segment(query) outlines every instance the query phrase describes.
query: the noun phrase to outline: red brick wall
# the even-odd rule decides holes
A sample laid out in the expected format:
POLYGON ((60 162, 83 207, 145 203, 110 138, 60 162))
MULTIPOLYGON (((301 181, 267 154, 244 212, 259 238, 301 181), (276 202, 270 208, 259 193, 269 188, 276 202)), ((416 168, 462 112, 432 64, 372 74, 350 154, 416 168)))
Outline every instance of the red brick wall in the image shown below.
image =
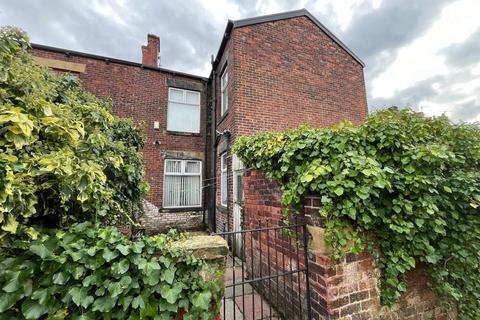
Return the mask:
MULTIPOLYGON (((216 97, 217 95, 216 119, 217 131, 221 133, 227 130, 231 132, 230 142, 233 142, 235 130, 234 117, 235 91, 239 84, 236 80, 235 73, 235 64, 233 43, 230 39, 226 45, 225 50, 216 68, 217 75, 216 82, 216 97), (229 79, 227 87, 228 93, 228 103, 229 107, 226 113, 221 115, 221 76, 225 70, 227 70, 229 79)), ((232 230, 233 226, 232 214, 233 196, 232 161, 231 155, 229 151, 231 144, 227 145, 228 141, 225 135, 221 135, 217 149, 216 169, 217 175, 216 179, 217 183, 216 196, 216 219, 217 231, 232 230), (221 205, 221 163, 220 156, 224 151, 228 152, 227 164, 228 185, 227 207, 221 205)))
POLYGON ((304 124, 316 127, 330 126, 346 119, 358 124, 367 117, 367 109, 365 87, 362 66, 322 31, 308 17, 299 17, 243 27, 234 30, 233 34, 235 67, 235 81, 242 84, 235 89, 235 111, 236 135, 250 134, 265 131, 276 131, 294 128, 304 124))
POLYGON ((158 208, 162 208, 163 188, 164 156, 177 152, 186 157, 191 157, 204 160, 206 120, 206 101, 204 89, 204 81, 198 78, 182 76, 167 72, 142 67, 110 62, 103 60, 80 56, 73 54, 67 55, 63 53, 37 49, 32 49, 32 55, 41 57, 71 62, 85 64, 86 68, 85 73, 74 74, 82 81, 84 88, 97 96, 103 98, 111 97, 114 103, 113 112, 118 116, 131 118, 144 129, 147 137, 146 144, 142 151, 145 164, 146 177, 151 189, 147 199, 158 208), (168 81, 183 81, 188 85, 198 86, 202 87, 201 98, 201 128, 199 134, 184 134, 167 132, 168 81), (160 121, 160 130, 154 130, 154 121, 160 121))
MULTIPOLYGON (((363 72, 363 68, 358 62, 314 24, 309 18, 303 16, 295 18, 234 28, 218 64, 217 95, 217 120, 218 131, 230 130, 232 134, 232 143, 236 136, 253 134, 265 131, 277 131, 295 128, 305 124, 315 127, 331 126, 346 119, 358 124, 364 120, 368 114, 363 72), (229 112, 225 117, 220 117, 220 75, 226 64, 229 74, 229 112)), ((228 210, 220 207, 217 216, 217 226, 225 224, 228 210)), ((229 188, 229 199, 233 198, 231 182, 229 188)), ((220 201, 219 190, 217 188, 217 208, 220 201)), ((233 211, 229 200, 228 212, 233 211)), ((217 176, 219 177, 219 162, 217 162, 217 176)), ((229 161, 229 173, 232 165, 229 161)))
MULTIPOLYGON (((285 233, 283 228, 275 228, 283 225, 280 200, 281 195, 277 184, 268 180, 260 171, 247 171, 245 176, 244 193, 244 230, 263 229, 262 231, 244 232, 245 252, 245 268, 249 279, 257 279, 267 276, 273 276, 270 280, 254 281, 253 286, 284 319, 300 319, 300 314, 307 315, 306 284, 305 272, 299 271, 305 269, 305 258, 303 244, 303 228, 295 225, 301 221, 291 221, 291 227, 287 228, 294 238, 290 237, 285 233), (277 274, 284 275, 276 277, 277 274)), ((269 313, 265 313, 261 315, 265 317, 269 313)))
MULTIPOLYGON (((252 25, 233 29, 216 69, 217 73, 216 85, 217 89, 216 122, 218 132, 231 131, 231 142, 239 135, 256 133, 267 130, 282 130, 308 124, 315 127, 332 125, 345 118, 359 124, 366 116, 367 110, 362 66, 305 16, 289 19, 252 25), (225 66, 229 74, 229 111, 223 117, 220 113, 220 77, 225 66)), ((205 133, 207 120, 205 116, 206 98, 202 94, 201 131, 200 135, 185 135, 171 134, 166 131, 168 86, 167 80, 181 80, 198 85, 204 85, 201 79, 145 68, 71 54, 34 49, 33 54, 38 56, 86 64, 86 73, 77 74, 88 90, 101 97, 112 97, 115 103, 114 112, 120 116, 132 117, 136 121, 143 124, 148 138, 144 151, 147 177, 151 190, 148 200, 161 209, 163 182, 163 157, 166 151, 175 151, 200 154, 205 150, 205 133), (160 121, 160 130, 153 130, 153 121, 160 121)), ((220 207, 220 160, 217 156, 217 186, 216 193, 218 213, 217 226, 228 225, 231 230, 231 222, 226 221, 232 210, 232 199, 231 158, 228 162, 228 208, 220 207)), ((219 145, 225 145, 226 139, 222 136, 219 145)))
MULTIPOLYGON (((357 255, 347 254, 342 261, 335 263, 331 261, 327 255, 309 248, 309 258, 308 263, 310 274, 311 299, 313 319, 343 319, 348 320, 361 319, 415 319, 434 320, 447 319, 447 315, 436 306, 436 299, 432 291, 428 288, 422 265, 406 275, 408 290, 392 308, 381 307, 380 302, 378 285, 379 277, 373 258, 364 253, 357 255)), ((282 224, 281 205, 281 193, 278 184, 269 180, 260 171, 247 171, 244 178, 244 192, 245 196, 244 209, 245 229, 258 227, 258 221, 265 225, 268 218, 269 226, 277 226, 282 224)), ((284 250, 288 255, 292 255, 294 268, 298 266, 303 267, 303 250, 299 250, 299 256, 296 255, 291 243, 284 244, 280 241, 265 241, 265 237, 261 238, 263 245, 259 246, 257 237, 252 239, 255 248, 253 258, 248 249, 250 244, 248 235, 246 237, 246 243, 247 267, 254 260, 254 272, 261 268, 258 259, 261 251, 264 255, 270 249, 270 254, 273 258, 278 250, 284 250)), ((305 279, 295 277, 292 282, 286 277, 287 289, 285 298, 280 297, 280 303, 276 306, 278 311, 283 312, 286 304, 294 304, 287 308, 287 319, 295 319, 291 314, 299 315, 295 305, 294 293, 299 291, 298 283, 300 283, 300 292, 305 295, 304 283, 305 279)), ((323 225, 318 217, 319 199, 315 196, 308 196, 305 200, 304 212, 298 223, 307 222, 314 225, 323 225)), ((274 275, 277 266, 273 263, 268 266, 262 264, 264 272, 268 272, 268 268, 275 268, 270 271, 274 275)), ((453 313, 450 317, 456 318, 453 313)), ((272 302, 276 304, 275 297, 272 302)))

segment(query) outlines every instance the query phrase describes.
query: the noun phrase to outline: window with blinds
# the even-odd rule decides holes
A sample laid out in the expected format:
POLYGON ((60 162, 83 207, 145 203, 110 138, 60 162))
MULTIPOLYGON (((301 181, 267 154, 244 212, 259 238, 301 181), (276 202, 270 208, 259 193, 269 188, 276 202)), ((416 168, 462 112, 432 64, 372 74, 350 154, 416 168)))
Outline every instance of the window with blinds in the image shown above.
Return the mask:
POLYGON ((165 162, 163 195, 163 207, 168 208, 197 207, 201 207, 201 161, 189 160, 166 159, 165 162))

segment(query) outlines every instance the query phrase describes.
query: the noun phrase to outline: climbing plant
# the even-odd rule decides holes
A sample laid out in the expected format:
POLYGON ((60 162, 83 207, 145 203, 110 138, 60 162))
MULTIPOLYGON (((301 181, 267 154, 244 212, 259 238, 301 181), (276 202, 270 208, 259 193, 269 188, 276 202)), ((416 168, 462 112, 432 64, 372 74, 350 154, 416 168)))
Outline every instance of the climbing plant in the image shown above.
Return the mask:
POLYGON ((111 113, 112 101, 99 99, 83 90, 79 81, 69 74, 59 75, 34 63, 28 51, 29 45, 27 36, 17 29, 9 27, 0 29, 0 238, 38 224, 51 227, 62 227, 78 221, 93 221, 111 224, 128 222, 133 224, 136 213, 141 212, 141 203, 148 186, 143 181, 143 166, 139 150, 143 145, 144 135, 130 120, 116 118, 111 113))
POLYGON ((174 232, 150 237, 126 238, 112 225, 128 223, 134 224, 147 188, 143 180, 143 165, 139 151, 144 142, 144 134, 130 120, 117 118, 111 114, 112 101, 99 99, 83 90, 79 81, 70 75, 57 75, 35 64, 28 52, 29 44, 25 34, 14 28, 2 28, 0 34, 0 319, 175 319, 183 314, 183 319, 213 319, 219 312, 217 302, 222 291, 219 273, 173 243, 187 237, 174 232))
POLYGON ((233 150, 247 165, 262 170, 270 177, 280 182, 282 190, 282 199, 286 215, 293 214, 307 192, 313 192, 321 196, 320 216, 325 220, 327 242, 334 248, 333 257, 338 259, 348 250, 357 253, 365 249, 373 254, 382 273, 381 284, 382 302, 391 306, 406 289, 403 275, 419 263, 426 264, 430 285, 447 306, 456 305, 462 319, 479 319, 480 312, 480 209, 480 127, 474 124, 453 124, 445 117, 430 118, 408 109, 391 108, 371 114, 363 125, 355 127, 346 122, 331 128, 319 129, 303 128, 296 130, 237 138, 233 150))
POLYGON ((11 247, 0 252, 0 319, 166 319, 175 319, 180 309, 185 313, 183 320, 212 319, 219 311, 215 301, 219 301, 223 288, 219 280, 221 275, 208 267, 205 262, 172 245, 174 241, 182 240, 186 236, 172 232, 167 234, 133 240, 127 239, 113 227, 99 228, 90 223, 75 224, 68 230, 39 230, 38 239, 17 240, 11 247), (201 277, 210 270, 210 279, 201 277))

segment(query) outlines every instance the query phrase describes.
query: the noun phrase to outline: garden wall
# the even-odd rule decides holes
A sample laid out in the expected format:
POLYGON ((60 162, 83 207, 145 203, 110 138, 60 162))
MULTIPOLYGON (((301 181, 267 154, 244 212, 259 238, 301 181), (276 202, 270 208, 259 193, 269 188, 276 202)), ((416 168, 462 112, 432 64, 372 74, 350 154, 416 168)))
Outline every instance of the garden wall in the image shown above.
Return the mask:
POLYGON ((305 260, 303 246, 303 235, 302 228, 293 226, 287 229, 290 233, 298 235, 298 242, 285 234, 283 229, 266 230, 270 227, 281 226, 282 222, 280 198, 280 191, 276 184, 263 178, 258 172, 253 171, 246 177, 244 189, 245 194, 244 229, 264 229, 259 232, 252 232, 245 235, 245 250, 248 279, 257 279, 272 276, 270 280, 257 281, 253 284, 257 292, 261 293, 264 298, 286 319, 298 319, 300 314, 307 315, 306 285, 305 272, 295 272, 305 268, 305 260), (275 276, 278 274, 287 274, 284 276, 275 276))
MULTIPOLYGON (((380 303, 378 284, 379 280, 379 274, 372 257, 364 253, 357 255, 347 254, 340 263, 333 263, 329 258, 329 252, 323 240, 323 233, 322 222, 317 215, 320 204, 320 199, 314 196, 310 196, 305 198, 303 215, 297 219, 299 223, 304 222, 308 223, 310 240, 308 256, 308 265, 310 273, 311 301, 313 319, 424 319, 448 319, 447 315, 437 307, 435 294, 428 288, 421 266, 407 274, 408 292, 402 296, 397 304, 390 308, 382 307, 380 303)), ((281 203, 281 193, 278 184, 269 180, 260 171, 246 171, 244 185, 245 200, 244 215, 245 230, 259 225, 259 221, 263 224, 268 222, 270 226, 277 226, 282 224, 281 203)), ((304 280, 296 276, 279 278, 281 288, 286 283, 285 293, 280 293, 281 297, 274 297, 271 302, 282 315, 286 309, 286 319, 297 319, 300 310, 291 301, 299 292, 305 298, 304 280)), ((267 265, 264 259, 261 265, 258 254, 250 255, 246 249, 247 261, 253 260, 254 270, 247 270, 251 273, 260 271, 274 273, 278 270, 276 264, 267 265)), ((257 238, 253 238, 254 246, 265 253, 270 246, 271 256, 283 245, 277 241, 266 241, 262 239, 261 249, 257 238)), ((289 264, 303 268, 302 250, 300 254, 287 259, 289 264)), ((265 281, 263 287, 257 288, 260 292, 270 289, 265 281)), ((306 311, 306 299, 303 299, 303 307, 306 311)))
MULTIPOLYGON (((178 248, 185 250, 185 253, 207 262, 207 266, 199 272, 201 276, 205 281, 217 281, 217 273, 223 274, 225 270, 226 259, 228 254, 228 244, 221 236, 197 235, 189 239, 175 242, 171 245, 173 249, 178 248)), ((221 315, 218 313, 221 307, 221 303, 223 295, 223 289, 220 294, 214 296, 211 305, 211 312, 217 314, 214 319, 221 320, 221 315)), ((176 319, 183 319, 186 314, 184 310, 181 308, 177 311, 177 315, 176 319)))

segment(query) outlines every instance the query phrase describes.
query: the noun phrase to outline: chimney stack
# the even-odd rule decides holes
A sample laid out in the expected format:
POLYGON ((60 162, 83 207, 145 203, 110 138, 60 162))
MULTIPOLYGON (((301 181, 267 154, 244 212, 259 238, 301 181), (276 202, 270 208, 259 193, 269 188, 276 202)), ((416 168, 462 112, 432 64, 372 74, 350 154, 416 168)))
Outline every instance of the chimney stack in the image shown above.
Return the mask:
POLYGON ((160 42, 160 38, 157 36, 152 34, 148 34, 147 39, 147 45, 142 46, 142 64, 147 66, 154 67, 158 67, 159 65, 160 42))

